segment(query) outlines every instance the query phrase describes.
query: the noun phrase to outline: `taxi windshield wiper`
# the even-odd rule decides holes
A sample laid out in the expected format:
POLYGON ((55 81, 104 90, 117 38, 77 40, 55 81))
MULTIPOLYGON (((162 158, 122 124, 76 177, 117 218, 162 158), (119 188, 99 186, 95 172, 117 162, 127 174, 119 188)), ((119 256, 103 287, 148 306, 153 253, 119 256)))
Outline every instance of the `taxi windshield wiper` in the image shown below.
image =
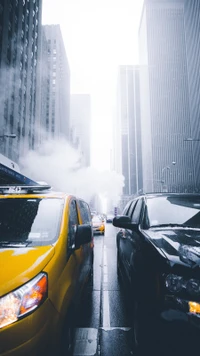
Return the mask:
POLYGON ((0 247, 5 247, 6 249, 6 247, 10 248, 11 247, 27 247, 30 243, 31 245, 32 241, 28 241, 24 242, 20 241, 0 241, 0 247))
POLYGON ((192 226, 187 225, 183 224, 171 223, 165 223, 167 224, 163 224, 151 225, 150 228, 161 227, 180 227, 184 228, 185 227, 192 228, 192 226))

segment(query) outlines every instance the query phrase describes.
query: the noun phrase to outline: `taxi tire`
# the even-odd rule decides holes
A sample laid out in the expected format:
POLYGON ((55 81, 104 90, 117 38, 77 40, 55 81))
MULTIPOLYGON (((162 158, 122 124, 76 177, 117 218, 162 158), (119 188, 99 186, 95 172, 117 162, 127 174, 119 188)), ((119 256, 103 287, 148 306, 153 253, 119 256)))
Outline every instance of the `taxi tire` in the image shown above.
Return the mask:
POLYGON ((61 343, 61 349, 60 356, 71 356, 73 355, 74 339, 74 329, 72 321, 72 311, 71 309, 69 313, 68 311, 67 317, 65 319, 62 332, 61 343))

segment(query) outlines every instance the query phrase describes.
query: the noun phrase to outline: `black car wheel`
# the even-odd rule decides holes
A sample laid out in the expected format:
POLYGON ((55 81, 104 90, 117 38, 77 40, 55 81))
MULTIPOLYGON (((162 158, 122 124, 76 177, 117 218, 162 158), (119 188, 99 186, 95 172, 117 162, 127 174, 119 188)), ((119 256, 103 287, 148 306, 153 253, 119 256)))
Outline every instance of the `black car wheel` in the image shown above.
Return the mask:
POLYGON ((119 277, 120 273, 120 264, 119 255, 119 251, 117 251, 117 274, 119 277))
POLYGON ((158 333, 156 319, 155 315, 149 311, 145 305, 146 301, 140 301, 134 300, 133 315, 133 328, 134 344, 137 356, 138 355, 145 355, 150 353, 150 355, 152 351, 154 355, 155 355, 157 351, 156 344, 158 333))

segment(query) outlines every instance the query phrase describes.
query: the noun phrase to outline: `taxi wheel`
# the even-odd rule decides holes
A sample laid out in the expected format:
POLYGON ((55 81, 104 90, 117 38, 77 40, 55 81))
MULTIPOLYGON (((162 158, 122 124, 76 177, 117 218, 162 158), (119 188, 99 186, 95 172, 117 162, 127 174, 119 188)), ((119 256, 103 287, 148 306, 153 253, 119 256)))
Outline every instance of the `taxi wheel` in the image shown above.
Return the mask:
POLYGON ((74 337, 74 329, 71 321, 72 320, 69 314, 67 318, 66 316, 66 319, 64 323, 62 334, 61 345, 61 351, 60 356, 71 356, 73 355, 74 337))

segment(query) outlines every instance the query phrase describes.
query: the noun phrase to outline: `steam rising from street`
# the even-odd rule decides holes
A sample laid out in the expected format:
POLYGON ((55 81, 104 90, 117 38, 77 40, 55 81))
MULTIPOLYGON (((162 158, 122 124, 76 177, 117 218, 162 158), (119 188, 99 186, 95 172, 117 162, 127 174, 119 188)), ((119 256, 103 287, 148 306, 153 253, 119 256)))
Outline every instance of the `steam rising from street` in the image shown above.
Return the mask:
POLYGON ((89 203, 94 195, 100 195, 109 200, 112 200, 114 204, 118 201, 119 197, 122 192, 122 188, 124 184, 124 179, 122 175, 120 175, 113 171, 99 171, 91 167, 81 167, 81 157, 78 151, 73 148, 63 139, 56 140, 48 141, 40 146, 37 150, 28 152, 27 155, 21 158, 19 163, 21 168, 22 173, 34 180, 39 181, 44 181, 51 185, 56 190, 62 190, 80 197, 84 199, 89 203))

